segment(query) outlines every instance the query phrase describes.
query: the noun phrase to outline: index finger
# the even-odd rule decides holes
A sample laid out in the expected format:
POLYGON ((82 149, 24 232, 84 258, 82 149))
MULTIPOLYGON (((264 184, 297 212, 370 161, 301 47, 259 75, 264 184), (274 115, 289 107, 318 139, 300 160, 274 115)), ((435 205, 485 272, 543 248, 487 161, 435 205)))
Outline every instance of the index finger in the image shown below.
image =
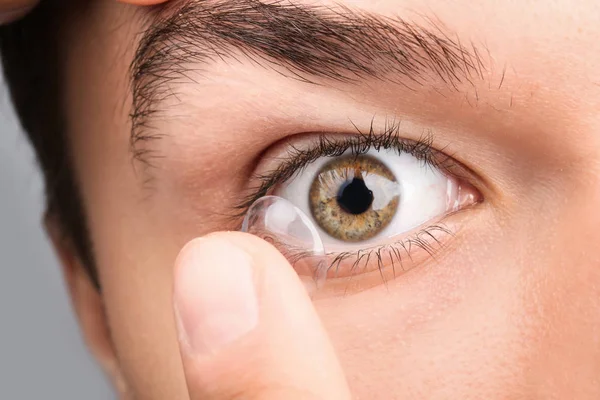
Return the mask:
POLYGON ((159 4, 167 2, 169 0, 118 0, 123 3, 127 3, 135 5, 146 6, 159 4))
MULTIPOLYGON (((12 22, 24 16, 38 4, 39 0, 0 0, 0 25, 12 22)), ((142 6, 148 6, 164 3, 168 0, 118 0, 122 2, 142 6)))
POLYGON ((38 2, 37 0, 0 0, 0 24, 8 23, 20 18, 29 12, 38 2))

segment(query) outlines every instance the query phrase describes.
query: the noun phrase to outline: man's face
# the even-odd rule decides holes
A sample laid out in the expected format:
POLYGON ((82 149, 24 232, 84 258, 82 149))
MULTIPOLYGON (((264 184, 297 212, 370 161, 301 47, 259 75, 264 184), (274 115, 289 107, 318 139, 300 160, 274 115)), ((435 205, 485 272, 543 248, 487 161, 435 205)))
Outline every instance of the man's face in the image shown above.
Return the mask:
MULTIPOLYGON (((454 1, 372 0, 268 2, 198 1, 179 11, 181 1, 164 8, 140 9, 113 2, 96 2, 74 16, 67 29, 66 64, 69 132, 101 285, 102 312, 93 323, 82 317, 85 333, 96 353, 129 397, 148 399, 186 398, 186 392, 172 311, 172 266, 179 249, 190 239, 213 231, 240 229, 240 205, 261 195, 255 191, 269 177, 273 184, 261 194, 276 193, 298 204, 322 201, 310 188, 319 170, 313 166, 331 158, 316 143, 321 136, 341 155, 346 139, 357 140, 357 131, 379 137, 390 131, 406 145, 370 143, 369 156, 388 166, 401 188, 396 213, 417 222, 389 221, 386 239, 337 239, 335 250, 356 261, 345 276, 330 279, 313 300, 335 346, 354 395, 362 399, 412 398, 417 399, 600 398, 600 158, 600 4, 596 1, 454 1), (429 163, 406 149, 417 142, 439 162, 429 163), (313 151, 309 164, 293 173, 295 156, 313 151), (375 249, 382 242, 394 248, 383 261, 375 249), (462 190, 438 192, 449 181, 462 190)), ((84 309, 94 303, 74 290, 74 302, 84 309)), ((315 223, 326 231, 326 217, 315 223)), ((361 215, 347 213, 345 223, 361 215)), ((362 170, 377 169, 363 162, 362 170)), ((315 208, 305 208, 316 219, 315 208)))

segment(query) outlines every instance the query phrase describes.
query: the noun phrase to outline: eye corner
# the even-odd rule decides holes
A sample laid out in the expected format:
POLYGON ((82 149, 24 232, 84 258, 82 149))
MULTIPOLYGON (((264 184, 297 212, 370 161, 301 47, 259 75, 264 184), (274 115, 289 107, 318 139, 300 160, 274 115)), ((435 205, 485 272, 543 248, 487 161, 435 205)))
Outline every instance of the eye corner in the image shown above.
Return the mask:
POLYGON ((453 204, 449 204, 449 211, 454 212, 461 211, 478 205, 484 202, 485 198, 482 192, 470 181, 464 178, 452 177, 448 178, 453 181, 456 186, 456 198, 453 204))

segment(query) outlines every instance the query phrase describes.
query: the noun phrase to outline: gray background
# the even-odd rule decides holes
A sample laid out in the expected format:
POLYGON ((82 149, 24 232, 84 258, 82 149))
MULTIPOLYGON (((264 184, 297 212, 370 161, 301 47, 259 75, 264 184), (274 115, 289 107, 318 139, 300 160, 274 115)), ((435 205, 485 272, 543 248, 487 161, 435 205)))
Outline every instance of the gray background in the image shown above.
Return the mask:
POLYGON ((72 314, 58 265, 40 224, 43 207, 42 194, 43 187, 32 150, 17 125, 5 87, 0 78, 0 399, 102 400, 115 398, 103 376, 85 349, 72 314))

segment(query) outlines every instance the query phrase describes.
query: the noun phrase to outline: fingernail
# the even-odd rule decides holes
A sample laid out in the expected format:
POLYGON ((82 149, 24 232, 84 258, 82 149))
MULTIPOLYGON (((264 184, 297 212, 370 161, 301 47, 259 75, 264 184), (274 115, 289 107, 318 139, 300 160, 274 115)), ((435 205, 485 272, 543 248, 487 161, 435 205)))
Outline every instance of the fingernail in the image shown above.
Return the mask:
POLYGON ((23 16, 29 12, 33 7, 32 5, 27 5, 29 6, 15 8, 6 10, 0 10, 0 25, 8 23, 13 21, 23 16))
POLYGON ((177 260, 174 290, 174 303, 182 347, 194 355, 210 355, 253 330, 258 324, 258 304, 253 277, 252 259, 249 254, 226 239, 215 237, 210 237, 194 240, 184 247, 177 260))

